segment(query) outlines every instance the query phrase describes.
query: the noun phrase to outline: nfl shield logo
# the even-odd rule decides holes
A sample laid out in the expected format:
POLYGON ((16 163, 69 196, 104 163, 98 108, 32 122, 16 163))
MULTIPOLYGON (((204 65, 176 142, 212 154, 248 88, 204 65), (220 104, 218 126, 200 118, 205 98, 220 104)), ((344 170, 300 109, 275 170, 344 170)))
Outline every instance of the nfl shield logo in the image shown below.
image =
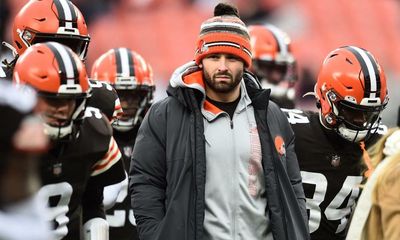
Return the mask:
POLYGON ((62 163, 57 163, 53 165, 53 173, 55 176, 59 176, 62 172, 62 163))
POLYGON ((133 148, 131 146, 127 146, 123 148, 123 152, 125 156, 126 156, 129 160, 132 154, 133 150, 133 148))

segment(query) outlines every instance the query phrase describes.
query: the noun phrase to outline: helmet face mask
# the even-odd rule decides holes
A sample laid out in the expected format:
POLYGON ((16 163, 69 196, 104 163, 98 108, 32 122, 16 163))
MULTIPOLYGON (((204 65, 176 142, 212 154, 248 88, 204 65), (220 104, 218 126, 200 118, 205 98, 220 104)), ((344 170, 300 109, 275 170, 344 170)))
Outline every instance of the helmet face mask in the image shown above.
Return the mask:
POLYGON ((323 119, 326 126, 332 127, 336 129, 337 133, 345 139, 351 142, 357 142, 361 141, 365 139, 369 136, 377 131, 380 123, 380 112, 384 109, 385 105, 377 106, 364 106, 353 103, 345 100, 341 97, 334 93, 333 89, 327 95, 331 104, 332 108, 332 112, 323 119))
POLYGON ((350 128, 354 130, 370 130, 376 123, 379 119, 381 111, 383 110, 383 106, 373 107, 365 106, 361 106, 345 101, 339 101, 336 108, 338 109, 338 114, 337 118, 339 123, 345 123, 346 127, 350 128))
POLYGON ((330 129, 334 129, 340 136, 349 141, 354 142, 359 142, 366 139, 372 134, 376 132, 380 123, 380 115, 382 111, 386 106, 388 99, 386 85, 386 78, 381 67, 370 53, 363 49, 351 46, 347 46, 335 50, 330 53, 325 60, 321 68, 315 88, 315 94, 319 103, 320 113, 320 119, 323 126, 330 129))
POLYGON ((253 60, 253 68, 258 78, 262 80, 268 81, 270 83, 274 85, 278 85, 281 82, 289 79, 292 74, 290 70, 294 69, 290 66, 290 63, 282 62, 283 63, 278 62, 261 60, 253 60))
POLYGON ((88 37, 84 37, 71 35, 51 34, 36 33, 29 46, 38 43, 42 43, 46 42, 51 41, 57 42, 64 45, 68 47, 76 53, 80 58, 82 60, 86 59, 87 52, 90 40, 90 38, 88 37))
POLYGON ((129 90, 117 90, 118 95, 120 99, 121 104, 123 111, 123 113, 121 117, 112 123, 114 128, 120 131, 126 131, 131 130, 134 126, 138 125, 141 121, 150 104, 149 100, 150 100, 149 91, 139 89, 129 90))
POLYGON ((272 84, 276 85, 285 79, 288 67, 286 64, 278 64, 274 62, 270 61, 255 60, 254 62, 253 60, 253 66, 254 70, 257 74, 257 76, 261 79, 268 79, 268 81, 272 84))
POLYGON ((118 95, 120 99, 121 105, 123 109, 123 114, 120 120, 126 120, 131 119, 135 117, 140 107, 142 101, 146 99, 147 92, 138 90, 139 89, 134 89, 136 90, 117 90, 118 95))

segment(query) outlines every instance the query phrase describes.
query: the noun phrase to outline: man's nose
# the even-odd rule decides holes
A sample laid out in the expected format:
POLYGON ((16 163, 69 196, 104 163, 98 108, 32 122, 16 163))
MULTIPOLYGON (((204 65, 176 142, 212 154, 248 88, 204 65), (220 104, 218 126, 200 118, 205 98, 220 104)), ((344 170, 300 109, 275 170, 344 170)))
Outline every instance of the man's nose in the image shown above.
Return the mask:
POLYGON ((227 61, 225 57, 221 57, 218 62, 218 70, 221 71, 226 71, 227 69, 227 61))
POLYGON ((364 124, 367 120, 366 116, 362 115, 357 115, 359 116, 355 116, 353 120, 358 126, 363 126, 364 124))

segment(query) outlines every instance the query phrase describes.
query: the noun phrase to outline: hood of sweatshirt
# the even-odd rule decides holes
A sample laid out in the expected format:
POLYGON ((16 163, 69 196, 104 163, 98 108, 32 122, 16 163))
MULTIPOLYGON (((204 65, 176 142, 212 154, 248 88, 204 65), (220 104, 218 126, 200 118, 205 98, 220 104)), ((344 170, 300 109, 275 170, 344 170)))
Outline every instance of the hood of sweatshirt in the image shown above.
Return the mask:
MULTIPOLYGON (((221 110, 206 100, 205 85, 204 83, 202 70, 194 61, 190 61, 175 70, 171 77, 169 86, 167 90, 167 95, 175 97, 186 106, 189 105, 184 93, 186 89, 192 89, 195 93, 200 108, 215 115, 221 114, 221 110)), ((250 103, 251 101, 256 109, 259 106, 264 108, 268 103, 270 93, 270 89, 262 89, 262 88, 260 83, 252 72, 245 71, 241 83, 242 88, 241 95, 248 95, 250 103)))

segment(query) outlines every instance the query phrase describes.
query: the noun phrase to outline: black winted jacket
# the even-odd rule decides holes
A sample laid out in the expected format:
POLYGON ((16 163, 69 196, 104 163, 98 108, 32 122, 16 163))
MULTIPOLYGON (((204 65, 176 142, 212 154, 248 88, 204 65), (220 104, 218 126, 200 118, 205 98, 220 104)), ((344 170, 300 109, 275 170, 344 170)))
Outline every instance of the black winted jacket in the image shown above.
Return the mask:
MULTIPOLYGON (((200 108, 204 93, 196 89, 181 86, 169 87, 167 91, 169 97, 153 105, 146 116, 139 130, 136 140, 129 175, 129 190, 131 201, 137 224, 140 240, 203 240, 203 226, 205 211, 205 181, 206 177, 205 140, 203 132, 203 118, 200 108)), ((285 116, 275 104, 269 101, 270 90, 262 90, 248 78, 246 73, 245 79, 247 91, 252 101, 262 148, 262 161, 265 179, 266 195, 271 227, 274 239, 281 240, 309 239, 308 227, 305 200, 297 158, 294 151, 294 134, 285 116), (282 155, 277 152, 273 139, 278 135, 282 137, 286 146, 286 154, 282 155)))

